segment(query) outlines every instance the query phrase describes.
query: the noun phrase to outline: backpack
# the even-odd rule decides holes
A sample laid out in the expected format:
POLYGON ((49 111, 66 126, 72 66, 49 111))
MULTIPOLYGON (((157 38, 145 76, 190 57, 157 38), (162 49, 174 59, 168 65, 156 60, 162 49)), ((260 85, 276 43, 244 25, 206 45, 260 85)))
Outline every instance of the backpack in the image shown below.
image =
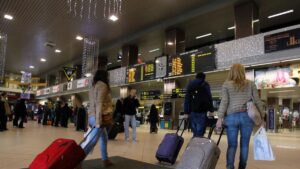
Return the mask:
POLYGON ((211 106, 211 102, 210 102, 208 93, 205 88, 205 86, 206 82, 202 82, 202 84, 191 90, 190 93, 191 99, 190 97, 191 102, 190 107, 191 112, 193 112, 206 113, 209 109, 211 106))

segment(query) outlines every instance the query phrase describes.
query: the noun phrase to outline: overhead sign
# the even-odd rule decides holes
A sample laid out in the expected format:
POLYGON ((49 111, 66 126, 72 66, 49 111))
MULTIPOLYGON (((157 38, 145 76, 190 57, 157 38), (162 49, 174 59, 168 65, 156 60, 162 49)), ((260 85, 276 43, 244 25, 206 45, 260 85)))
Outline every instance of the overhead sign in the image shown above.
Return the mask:
POLYGON ((20 96, 21 99, 25 99, 29 100, 30 98, 30 93, 21 93, 20 96))
POLYGON ((73 82, 68 82, 67 85, 67 90, 72 90, 73 88, 72 89, 73 85, 73 82))
POLYGON ((71 80, 75 74, 77 70, 77 68, 69 67, 63 67, 63 69, 68 81, 72 81, 71 80))
POLYGON ((31 80, 32 74, 27 72, 23 72, 22 75, 21 79, 21 83, 31 83, 31 80))
POLYGON ((167 56, 163 56, 161 57, 157 57, 155 60, 155 77, 158 78, 163 78, 167 76, 167 61, 168 57, 167 56))
POLYGON ((42 94, 42 90, 37 90, 36 95, 37 96, 41 96, 42 94))
POLYGON ((151 91, 147 91, 141 92, 141 100, 151 100, 160 99, 161 91, 159 90, 155 90, 151 91))
POLYGON ((169 64, 168 75, 171 76, 177 76, 181 75, 192 74, 202 71, 202 72, 214 70, 216 68, 215 63, 215 50, 213 46, 209 46, 198 49, 187 52, 183 53, 179 55, 173 56, 169 58, 169 64))
POLYGON ((86 77, 85 79, 79 79, 77 82, 77 88, 81 88, 86 87, 89 85, 89 81, 86 77))
POLYGON ((44 91, 44 95, 50 94, 50 88, 45 88, 44 91))
POLYGON ((127 81, 128 83, 132 83, 139 82, 144 80, 144 75, 143 77, 144 72, 143 72, 144 70, 142 65, 134 65, 136 66, 129 67, 127 70, 127 81))
POLYGON ((56 93, 60 92, 60 86, 58 85, 54 86, 52 88, 52 93, 56 93))
POLYGON ((298 28, 296 29, 290 30, 278 33, 265 36, 264 39, 265 53, 269 53, 283 50, 295 48, 300 47, 300 28, 298 28))
POLYGON ((147 62, 141 67, 145 70, 143 70, 144 76, 143 80, 148 81, 146 80, 151 80, 155 79, 155 64, 152 60, 151 62, 147 62))

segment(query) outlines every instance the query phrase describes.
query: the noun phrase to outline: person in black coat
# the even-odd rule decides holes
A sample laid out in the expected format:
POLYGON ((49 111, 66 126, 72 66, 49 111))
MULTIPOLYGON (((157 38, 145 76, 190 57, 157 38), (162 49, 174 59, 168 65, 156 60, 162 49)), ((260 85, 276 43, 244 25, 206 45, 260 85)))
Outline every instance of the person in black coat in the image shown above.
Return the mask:
POLYGON ((42 105, 38 105, 37 117, 38 119, 38 124, 40 124, 42 120, 43 116, 43 112, 42 105))
POLYGON ((60 113, 61 115, 61 127, 63 127, 67 128, 68 126, 68 122, 71 112, 71 110, 68 106, 68 104, 63 102, 61 105, 60 113))
POLYGON ((155 105, 153 104, 151 107, 149 116, 150 128, 150 133, 154 132, 157 133, 158 127, 157 129, 157 125, 159 121, 159 116, 158 111, 155 105))
POLYGON ((24 128, 23 125, 23 123, 27 113, 26 104, 25 106, 25 101, 26 100, 22 99, 20 100, 16 103, 15 110, 15 117, 13 123, 14 127, 23 128, 24 128), (18 124, 19 119, 20 121, 18 124))
POLYGON ((1 99, 0 102, 0 132, 5 130, 6 126, 6 124, 5 117, 6 117, 5 114, 5 110, 4 103, 1 99))
POLYGON ((53 126, 58 127, 59 127, 59 124, 61 120, 61 112, 60 108, 61 110, 61 105, 62 103, 61 102, 57 102, 55 109, 55 125, 53 126))

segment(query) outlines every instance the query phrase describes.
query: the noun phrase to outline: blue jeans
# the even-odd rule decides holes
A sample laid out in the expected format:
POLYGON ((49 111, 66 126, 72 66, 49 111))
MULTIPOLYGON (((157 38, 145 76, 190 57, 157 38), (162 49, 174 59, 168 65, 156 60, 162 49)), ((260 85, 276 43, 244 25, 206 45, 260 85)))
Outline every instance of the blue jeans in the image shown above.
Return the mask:
POLYGON ((238 143, 238 135, 240 130, 240 156, 239 169, 245 169, 247 165, 249 147, 249 143, 254 125, 254 124, 251 118, 249 117, 247 112, 239 112, 237 113, 230 114, 226 116, 224 121, 227 128, 227 137, 228 141, 227 156, 227 169, 234 169, 234 165, 235 157, 236 152, 238 143))
MULTIPOLYGON (((100 138, 99 141, 100 147, 100 151, 102 156, 102 160, 106 160, 108 159, 107 146, 108 139, 107 132, 106 128, 100 128, 100 136, 99 134, 100 138)), ((90 118, 89 116, 89 124, 92 128, 93 127, 96 125, 96 121, 95 116, 91 116, 90 118)))
POLYGON ((206 125, 207 114, 205 113, 191 112, 190 117, 191 128, 193 133, 193 136, 196 137, 203 137, 204 133, 205 133, 206 125))
POLYGON ((125 140, 128 141, 129 141, 129 124, 131 121, 132 131, 132 137, 133 141, 136 141, 136 119, 135 115, 125 115, 125 140))

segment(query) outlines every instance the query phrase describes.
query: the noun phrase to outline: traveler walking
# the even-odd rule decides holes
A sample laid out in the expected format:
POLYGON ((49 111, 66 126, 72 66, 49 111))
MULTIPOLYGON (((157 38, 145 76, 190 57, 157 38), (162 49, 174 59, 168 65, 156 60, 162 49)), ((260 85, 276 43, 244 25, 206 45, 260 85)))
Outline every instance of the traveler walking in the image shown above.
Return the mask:
POLYGON ((100 151, 102 156, 103 164, 106 167, 113 165, 113 163, 109 160, 108 156, 107 147, 108 137, 106 127, 113 124, 112 123, 112 118, 113 108, 112 104, 111 91, 108 78, 108 72, 104 70, 98 70, 95 74, 93 78, 93 81, 92 86, 89 92, 89 96, 90 104, 88 113, 89 115, 89 124, 91 127, 95 127, 100 129, 100 151))
POLYGON ((14 110, 15 116, 13 123, 14 127, 23 128, 24 128, 23 123, 26 117, 27 111, 25 103, 25 100, 23 99, 19 100, 17 101, 19 102, 17 102, 14 110), (20 119, 20 123, 19 121, 20 119))
POLYGON ((246 103, 253 97, 253 101, 261 113, 262 119, 265 115, 263 109, 263 102, 259 98, 258 92, 255 83, 245 79, 245 69, 243 65, 239 64, 234 64, 230 69, 227 81, 223 84, 222 91, 222 98, 218 113, 219 113, 219 119, 218 117, 217 127, 221 129, 224 118, 224 123, 227 129, 228 148, 227 149, 227 169, 234 169, 235 156, 238 144, 238 136, 240 131, 240 156, 239 169, 245 169, 247 165, 248 156, 249 148, 249 143, 254 124, 251 118, 248 116, 246 103))
POLYGON ((136 97, 136 89, 130 89, 128 97, 124 99, 123 108, 123 109, 125 116, 125 140, 128 141, 129 141, 129 125, 131 121, 132 131, 132 139, 135 144, 136 140, 136 115, 137 111, 136 110, 140 105, 138 100, 136 97))
POLYGON ((190 119, 190 124, 193 134, 194 137, 201 137, 204 135, 206 127, 207 121, 207 112, 213 113, 212 112, 214 111, 213 106, 213 104, 211 92, 209 84, 205 81, 206 75, 201 72, 197 74, 195 79, 190 82, 187 87, 187 92, 185 98, 184 105, 184 109, 186 117, 190 119))

